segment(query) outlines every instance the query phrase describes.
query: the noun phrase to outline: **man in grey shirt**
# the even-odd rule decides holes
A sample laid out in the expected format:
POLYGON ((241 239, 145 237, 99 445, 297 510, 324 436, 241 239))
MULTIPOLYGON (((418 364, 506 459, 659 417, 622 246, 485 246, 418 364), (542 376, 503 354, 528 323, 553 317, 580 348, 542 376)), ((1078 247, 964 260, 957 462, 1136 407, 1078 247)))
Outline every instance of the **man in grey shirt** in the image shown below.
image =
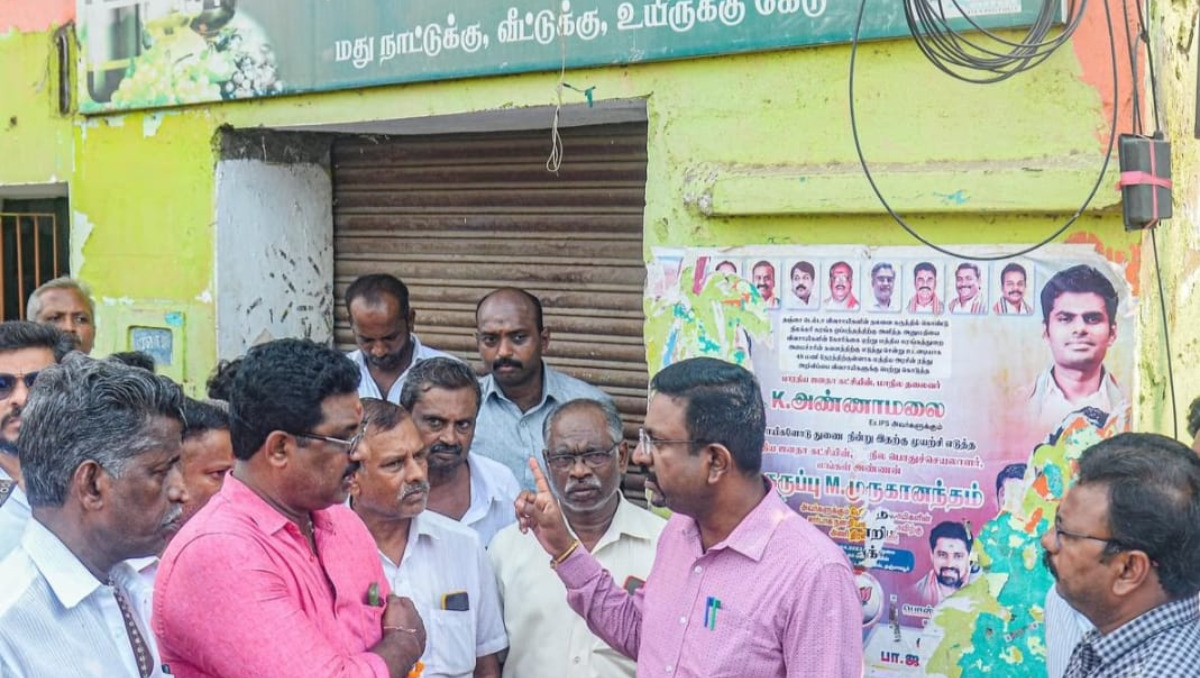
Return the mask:
POLYGON ((543 446, 542 429, 546 417, 560 404, 579 398, 607 401, 611 399, 597 388, 553 369, 541 358, 550 341, 550 333, 543 323, 542 304, 536 296, 518 288, 500 288, 486 295, 476 307, 477 343, 482 361, 489 373, 481 382, 482 396, 472 451, 497 461, 510 468, 523 488, 533 490, 534 482, 526 460, 531 456, 539 456, 543 446))

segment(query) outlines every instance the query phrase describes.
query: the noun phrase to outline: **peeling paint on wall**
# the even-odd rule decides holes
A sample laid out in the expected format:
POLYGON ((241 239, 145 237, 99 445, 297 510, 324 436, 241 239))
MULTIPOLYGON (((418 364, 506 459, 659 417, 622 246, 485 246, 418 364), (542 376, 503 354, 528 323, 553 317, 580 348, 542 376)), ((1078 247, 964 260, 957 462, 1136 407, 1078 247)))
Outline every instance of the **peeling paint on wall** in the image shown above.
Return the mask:
POLYGON ((94 227, 86 214, 77 210, 73 210, 71 218, 70 251, 69 270, 75 275, 83 269, 84 261, 83 250, 93 231, 94 227))

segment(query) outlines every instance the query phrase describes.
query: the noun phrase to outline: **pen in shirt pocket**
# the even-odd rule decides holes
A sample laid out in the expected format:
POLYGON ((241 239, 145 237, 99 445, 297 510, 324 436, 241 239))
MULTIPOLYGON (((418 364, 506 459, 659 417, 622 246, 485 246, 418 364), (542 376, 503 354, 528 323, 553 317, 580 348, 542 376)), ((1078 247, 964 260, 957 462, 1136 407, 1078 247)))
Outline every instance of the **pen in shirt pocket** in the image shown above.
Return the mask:
POLYGON ((376 582, 372 582, 369 586, 367 592, 367 602, 370 607, 383 607, 383 602, 380 597, 380 593, 379 584, 376 582))

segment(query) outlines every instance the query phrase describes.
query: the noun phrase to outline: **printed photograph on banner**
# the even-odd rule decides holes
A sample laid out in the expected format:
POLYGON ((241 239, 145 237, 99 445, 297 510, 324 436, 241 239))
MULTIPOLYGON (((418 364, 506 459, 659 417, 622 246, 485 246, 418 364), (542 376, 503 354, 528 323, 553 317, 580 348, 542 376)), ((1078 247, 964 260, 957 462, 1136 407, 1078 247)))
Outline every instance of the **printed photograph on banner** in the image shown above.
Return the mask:
POLYGON ((994 296, 997 299, 992 308, 992 312, 997 315, 1031 315, 1034 311, 1034 305, 1029 293, 1036 288, 1037 282, 1030 271, 1019 261, 1004 262, 1000 271, 994 296))
POLYGON ((777 261, 765 259, 747 259, 746 264, 750 269, 750 278, 754 286, 759 292, 768 309, 776 309, 780 307, 779 289, 777 273, 777 261))
POLYGON ((843 260, 837 260, 828 265, 828 295, 823 302, 823 308, 830 311, 859 311, 861 306, 858 297, 856 283, 855 267, 851 262, 843 260))
MULTIPOLYGON (((779 262, 796 282, 783 291, 783 308, 770 312, 761 290, 746 280, 713 275, 703 287, 687 283, 704 251, 683 249, 681 284, 660 296, 647 286, 647 355, 652 372, 685 357, 708 355, 738 362, 756 373, 768 411, 763 471, 786 502, 839 544, 856 569, 863 612, 863 647, 867 676, 997 676, 1019 678, 1044 673, 1044 604, 1053 580, 1041 561, 1040 536, 1048 527, 1080 453, 1091 443, 1129 428, 1128 386, 1135 366, 1132 330, 1137 308, 1136 281, 1128 279, 1125 266, 1106 259, 1091 245, 1055 245, 1030 256, 991 263, 941 256, 916 247, 749 246, 721 253, 752 268, 759 262, 779 262), (817 309, 795 303, 810 277, 809 296, 821 295, 817 309), (852 295, 866 312, 830 308, 835 296, 847 307, 852 295), (1013 312, 993 311, 1003 301, 1013 312)), ((964 255, 994 256, 998 247, 965 247, 964 255)), ((662 264, 656 251, 648 277, 662 264)))
POLYGON ((987 295, 988 266, 986 262, 961 261, 955 265, 953 275, 953 292, 948 307, 950 313, 961 315, 984 315, 988 312, 987 303, 987 295))
POLYGON ((790 282, 788 294, 784 295, 786 308, 798 310, 815 310, 820 308, 821 293, 818 286, 820 279, 820 262, 808 258, 790 260, 788 264, 790 273, 789 278, 790 282))
POLYGON ((901 264, 890 261, 877 261, 871 262, 869 283, 870 287, 870 295, 866 305, 869 311, 883 313, 898 313, 903 305, 898 291, 898 285, 903 279, 903 268, 901 264))
POLYGON ((911 272, 911 279, 907 281, 906 288, 908 296, 906 309, 908 313, 917 314, 940 315, 944 312, 945 306, 940 265, 931 260, 924 260, 913 263, 910 268, 911 272))

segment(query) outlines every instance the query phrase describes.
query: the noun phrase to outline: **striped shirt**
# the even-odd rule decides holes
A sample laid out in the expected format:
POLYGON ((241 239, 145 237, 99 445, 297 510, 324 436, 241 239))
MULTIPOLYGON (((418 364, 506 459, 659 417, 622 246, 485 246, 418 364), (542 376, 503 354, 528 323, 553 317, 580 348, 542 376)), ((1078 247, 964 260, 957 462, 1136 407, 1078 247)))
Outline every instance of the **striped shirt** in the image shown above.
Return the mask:
POLYGON ((569 605, 587 619, 589 628, 614 648, 637 661, 638 678, 710 678, 728 676, 743 678, 860 678, 862 670, 861 606, 850 565, 840 548, 779 498, 768 482, 768 493, 723 541, 704 551, 698 527, 690 516, 673 515, 661 535, 655 561, 645 585, 630 597, 587 551, 576 549, 556 570, 567 589, 569 605))
POLYGON ((0 504, 0 560, 17 548, 26 524, 30 520, 31 512, 27 497, 21 488, 4 470, 0 468, 0 479, 8 488, 8 494, 0 504))
POLYGON ((1059 595, 1055 586, 1051 586, 1045 601, 1045 638, 1047 653, 1046 662, 1048 678, 1063 678, 1072 653, 1085 634, 1094 629, 1093 625, 1080 613, 1073 608, 1059 595))
POLYGON ((1087 633, 1073 652, 1065 674, 1065 678, 1125 678, 1134 676, 1155 677, 1200 677, 1200 616, 1195 597, 1186 597, 1157 607, 1126 623, 1108 634, 1101 634, 1097 629, 1087 633))
MULTIPOLYGON (((138 678, 139 673, 130 638, 112 587, 99 581, 55 534, 35 519, 28 521, 19 546, 0 563, 0 658, 0 676, 7 678, 41 678, 51 676, 86 676, 100 678, 138 678)), ((124 561, 113 568, 109 577, 134 603, 132 611, 142 637, 155 657, 157 653, 148 622, 139 612, 145 608, 136 597, 138 573, 124 561)), ((163 674, 156 658, 153 677, 161 678, 163 674)))

